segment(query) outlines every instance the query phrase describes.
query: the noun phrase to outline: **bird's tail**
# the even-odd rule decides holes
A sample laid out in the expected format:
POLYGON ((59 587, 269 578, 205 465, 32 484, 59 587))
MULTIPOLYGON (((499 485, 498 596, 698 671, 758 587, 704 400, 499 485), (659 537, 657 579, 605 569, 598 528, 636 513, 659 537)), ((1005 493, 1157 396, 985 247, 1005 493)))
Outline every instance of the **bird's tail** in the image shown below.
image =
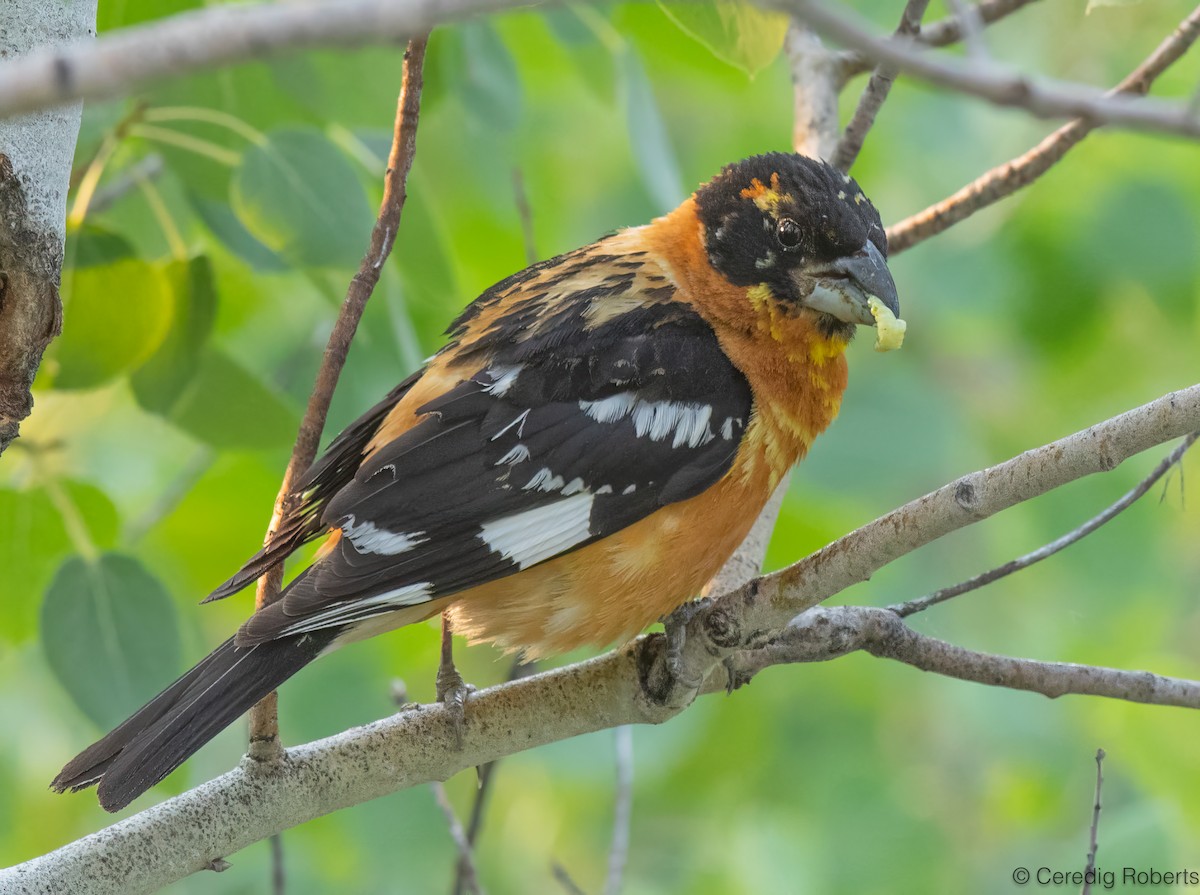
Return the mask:
POLYGON ((65 766, 50 786, 58 792, 75 791, 97 783, 99 803, 108 811, 118 811, 164 778, 255 703, 317 657, 337 635, 337 629, 238 647, 232 637, 106 736, 82 752, 65 766))

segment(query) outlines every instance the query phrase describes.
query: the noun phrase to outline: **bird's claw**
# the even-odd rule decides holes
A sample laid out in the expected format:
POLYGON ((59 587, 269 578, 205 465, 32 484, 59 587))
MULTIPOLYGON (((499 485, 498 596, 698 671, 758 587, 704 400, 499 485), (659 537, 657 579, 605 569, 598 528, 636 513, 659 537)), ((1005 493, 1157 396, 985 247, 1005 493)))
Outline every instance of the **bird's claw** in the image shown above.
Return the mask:
POLYGON ((460 751, 463 746, 463 735, 465 728, 465 704, 469 695, 477 689, 472 685, 466 683, 453 664, 439 667, 436 682, 437 701, 445 705, 448 712, 457 747, 460 751))
POLYGON ((705 598, 684 603, 662 619, 667 645, 665 664, 669 676, 674 683, 690 690, 697 690, 703 681, 697 676, 691 676, 686 673, 683 660, 683 652, 687 638, 687 627, 695 616, 710 605, 711 601, 705 598))

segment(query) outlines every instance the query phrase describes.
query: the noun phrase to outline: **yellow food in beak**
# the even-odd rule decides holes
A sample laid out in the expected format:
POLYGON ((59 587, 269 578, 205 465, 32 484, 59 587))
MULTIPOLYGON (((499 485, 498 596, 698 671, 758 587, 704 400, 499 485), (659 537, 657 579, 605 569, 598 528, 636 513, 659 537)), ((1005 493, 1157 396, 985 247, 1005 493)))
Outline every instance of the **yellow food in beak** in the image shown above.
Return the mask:
POLYGON ((877 332, 874 350, 884 352, 899 349, 902 345, 907 325, 903 319, 896 317, 884 303, 874 296, 868 296, 868 302, 869 310, 875 321, 877 332))

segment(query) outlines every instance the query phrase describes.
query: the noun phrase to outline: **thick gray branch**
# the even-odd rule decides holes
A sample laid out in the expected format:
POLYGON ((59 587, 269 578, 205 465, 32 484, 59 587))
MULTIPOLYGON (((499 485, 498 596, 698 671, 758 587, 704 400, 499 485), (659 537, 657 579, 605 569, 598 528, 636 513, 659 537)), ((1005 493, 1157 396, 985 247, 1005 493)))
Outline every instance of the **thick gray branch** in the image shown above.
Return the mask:
MULTIPOLYGON (((592 660, 484 690, 469 701, 461 748, 457 748, 449 713, 442 705, 423 707, 289 751, 284 763, 270 767, 246 761, 236 770, 50 854, 0 872, 0 891, 8 893, 145 893, 191 873, 258 840, 322 814, 455 773, 539 745, 622 724, 663 722, 688 706, 697 693, 665 680, 665 641, 656 634, 592 660)), ((1200 428, 1200 388, 1198 384, 996 466, 964 477, 866 525, 788 569, 714 600, 691 624, 684 656, 689 677, 703 678, 702 693, 725 687, 728 677, 723 661, 745 659, 746 651, 767 648, 799 612, 871 574, 886 563, 948 533, 1080 477, 1113 468, 1128 456, 1200 428)), ((955 676, 1049 693, 1083 692, 1088 679, 1115 680, 1100 670, 1061 665, 1013 666, 1003 672, 1003 657, 980 657, 946 644, 942 654, 954 658, 955 676)), ((1129 687, 1102 694, 1171 705, 1193 705, 1188 688, 1164 678, 1122 672, 1129 687)))
POLYGON ((90 44, 46 50, 0 63, 0 117, 76 100, 110 98, 160 83, 163 79, 218 66, 272 57, 303 48, 332 47, 348 48, 373 43, 391 43, 420 36, 438 24, 460 20, 476 14, 529 6, 529 0, 342 0, 338 2, 214 6, 161 19, 145 25, 110 32, 90 44))
MULTIPOLYGON (((61 329, 61 308, 58 291, 63 253, 66 197, 82 106, 76 103, 0 121, 0 454, 18 435, 20 423, 32 410, 31 386, 45 348, 61 329)), ((68 0, 50 3, 42 0, 4 0, 0 5, 0 56, 12 59, 7 65, 20 65, 40 54, 44 46, 65 47, 94 35, 96 0, 68 0)))

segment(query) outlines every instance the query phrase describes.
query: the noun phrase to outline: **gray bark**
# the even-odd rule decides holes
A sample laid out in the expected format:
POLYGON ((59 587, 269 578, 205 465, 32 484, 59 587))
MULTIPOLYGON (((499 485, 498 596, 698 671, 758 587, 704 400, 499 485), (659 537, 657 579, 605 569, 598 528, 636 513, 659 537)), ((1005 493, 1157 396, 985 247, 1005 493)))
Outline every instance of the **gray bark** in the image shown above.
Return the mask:
MULTIPOLYGON (((0 454, 18 436, 20 423, 32 410, 31 386, 45 348, 61 329, 61 307, 58 290, 64 248, 66 200, 73 156, 80 125, 82 104, 76 103, 0 120, 0 454)), ((21 57, 40 47, 66 45, 95 37, 96 3, 92 0, 0 0, 0 58, 21 57)))

